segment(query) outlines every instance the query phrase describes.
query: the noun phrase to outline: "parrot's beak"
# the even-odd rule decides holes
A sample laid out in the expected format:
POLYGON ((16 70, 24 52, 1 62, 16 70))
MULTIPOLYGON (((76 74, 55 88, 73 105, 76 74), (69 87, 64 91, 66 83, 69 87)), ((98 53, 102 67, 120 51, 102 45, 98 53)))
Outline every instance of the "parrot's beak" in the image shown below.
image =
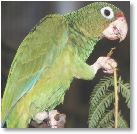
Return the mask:
POLYGON ((112 40, 120 39, 120 42, 125 39, 127 34, 128 28, 126 20, 124 17, 119 17, 119 18, 110 24, 103 32, 104 36, 109 39, 112 40))

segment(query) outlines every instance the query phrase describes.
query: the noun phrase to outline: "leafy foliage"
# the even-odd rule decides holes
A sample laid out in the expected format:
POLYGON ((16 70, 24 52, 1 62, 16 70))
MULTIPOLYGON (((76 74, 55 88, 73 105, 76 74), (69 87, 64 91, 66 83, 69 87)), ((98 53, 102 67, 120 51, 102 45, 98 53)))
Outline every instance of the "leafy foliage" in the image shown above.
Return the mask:
POLYGON ((121 128, 127 128, 128 126, 127 122, 125 121, 121 115, 121 110, 119 113, 118 123, 118 127, 121 128))
MULTIPOLYGON (((110 110, 107 110, 108 108, 110 109, 110 105, 111 107, 114 102, 114 92, 111 87, 114 86, 114 77, 112 76, 108 77, 105 77, 102 79, 100 81, 94 88, 94 89, 91 95, 90 102, 89 113, 88 120, 89 128, 113 128, 114 126, 114 109, 110 110)), ((122 96, 126 99, 127 107, 130 108, 130 85, 131 84, 127 83, 124 84, 122 79, 123 78, 119 77, 118 82, 118 92, 122 94, 122 96)), ((119 112, 118 125, 119 128, 128 128, 128 124, 127 123, 123 118, 121 115, 121 112, 119 112)))
POLYGON ((127 103, 127 107, 130 108, 130 92, 129 87, 130 89, 130 84, 128 83, 123 84, 123 79, 122 81, 121 77, 119 77, 118 84, 118 92, 121 92, 122 96, 127 100, 125 102, 127 103))
POLYGON ((111 111, 105 112, 102 116, 102 117, 99 121, 99 122, 96 127, 99 128, 105 124, 105 125, 108 124, 112 124, 111 118, 112 119, 114 114, 114 110, 109 110, 111 111))

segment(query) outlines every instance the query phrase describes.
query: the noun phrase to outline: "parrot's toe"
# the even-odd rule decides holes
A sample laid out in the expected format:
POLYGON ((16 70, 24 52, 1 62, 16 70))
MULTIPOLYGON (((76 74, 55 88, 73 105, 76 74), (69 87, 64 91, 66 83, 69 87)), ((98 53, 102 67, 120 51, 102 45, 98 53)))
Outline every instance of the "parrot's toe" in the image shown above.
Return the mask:
POLYGON ((66 115, 64 114, 57 114, 54 118, 57 122, 57 128, 64 128, 64 124, 66 123, 66 115))
POLYGON ((65 114, 61 114, 56 110, 51 110, 53 111, 49 111, 49 124, 51 128, 63 128, 65 123, 66 123, 66 115, 65 114))
POLYGON ((111 58, 107 59, 106 63, 108 63, 103 66, 102 69, 104 73, 107 73, 110 74, 113 73, 114 71, 113 71, 113 68, 110 65, 112 65, 114 68, 117 67, 117 62, 114 59, 111 59, 111 58), (107 65, 108 64, 108 65, 107 65))
POLYGON ((115 60, 108 57, 99 57, 97 61, 100 66, 103 70, 104 73, 108 73, 109 74, 113 73, 113 70, 112 65, 115 69, 117 66, 117 62, 115 60))
POLYGON ((42 111, 44 112, 39 112, 38 115, 37 113, 33 119, 37 124, 39 124, 43 122, 44 120, 48 118, 48 116, 49 116, 47 111, 42 111))
POLYGON ((66 115, 64 114, 60 114, 57 110, 53 110, 49 111, 46 110, 46 111, 41 112, 37 114, 33 120, 38 124, 34 124, 34 121, 33 124, 30 125, 34 126, 41 127, 46 127, 44 126, 51 128, 64 128, 64 126, 66 122, 66 115), (39 123, 39 126, 38 125, 39 123))

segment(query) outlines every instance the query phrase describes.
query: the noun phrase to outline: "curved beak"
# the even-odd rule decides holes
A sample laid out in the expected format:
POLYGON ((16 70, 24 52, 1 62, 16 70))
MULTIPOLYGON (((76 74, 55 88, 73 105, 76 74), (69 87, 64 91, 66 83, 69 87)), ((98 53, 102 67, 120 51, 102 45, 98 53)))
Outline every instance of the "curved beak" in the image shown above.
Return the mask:
POLYGON ((110 24, 103 32, 104 36, 109 39, 112 40, 120 39, 120 42, 125 39, 127 34, 128 28, 126 20, 124 17, 119 17, 119 18, 110 24))

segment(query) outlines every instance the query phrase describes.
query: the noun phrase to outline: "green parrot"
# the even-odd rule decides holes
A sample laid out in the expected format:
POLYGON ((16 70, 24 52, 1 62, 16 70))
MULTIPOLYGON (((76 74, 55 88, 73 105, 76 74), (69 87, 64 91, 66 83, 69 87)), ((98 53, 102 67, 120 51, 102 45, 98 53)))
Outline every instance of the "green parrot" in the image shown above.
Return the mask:
MULTIPOLYGON (((31 120, 40 112, 47 110, 52 110, 58 105, 63 102, 65 93, 69 88, 71 83, 74 78, 90 80, 93 79, 98 69, 102 68, 103 64, 99 58, 96 63, 91 66, 85 63, 92 52, 97 42, 104 37, 113 40, 120 39, 120 41, 124 40, 126 36, 127 32, 127 25, 126 20, 122 11, 118 8, 108 3, 102 2, 94 2, 78 10, 64 15, 54 14, 48 15, 41 19, 25 38, 20 45, 15 56, 10 69, 6 86, 2 100, 2 109, 1 120, 2 128, 6 121, 7 128, 27 128, 31 120)), ((109 68, 107 73, 113 73, 109 68)))

